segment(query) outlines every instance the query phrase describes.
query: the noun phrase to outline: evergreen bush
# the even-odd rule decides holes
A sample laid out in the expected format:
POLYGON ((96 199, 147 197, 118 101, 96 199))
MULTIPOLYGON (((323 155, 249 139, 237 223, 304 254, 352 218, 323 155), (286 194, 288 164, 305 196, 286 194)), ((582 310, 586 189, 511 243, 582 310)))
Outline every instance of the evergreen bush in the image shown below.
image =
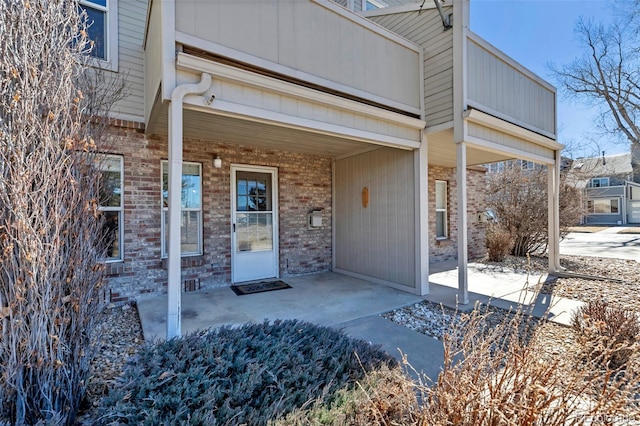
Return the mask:
POLYGON ((241 327, 224 327, 211 331, 203 331, 147 347, 131 361, 117 385, 103 401, 101 411, 101 424, 207 424, 239 424, 262 425, 295 409, 320 398, 331 404, 333 392, 363 377, 366 372, 383 365, 393 366, 396 362, 379 348, 366 342, 352 339, 336 330, 296 320, 278 320, 271 323, 248 324, 241 327))

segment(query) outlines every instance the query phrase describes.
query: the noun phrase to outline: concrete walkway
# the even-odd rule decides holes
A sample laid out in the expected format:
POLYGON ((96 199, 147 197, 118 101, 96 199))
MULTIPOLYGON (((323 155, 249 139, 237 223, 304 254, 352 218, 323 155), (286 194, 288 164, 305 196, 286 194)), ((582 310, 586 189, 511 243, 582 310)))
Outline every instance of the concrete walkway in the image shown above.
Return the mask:
POLYGON ((637 228, 637 226, 612 226, 601 231, 592 233, 569 233, 560 243, 560 254, 564 255, 587 256, 624 259, 640 261, 640 234, 619 234, 618 232, 626 228, 637 228))
MULTIPOLYGON (((417 303, 425 299, 455 307, 457 287, 457 272, 455 262, 431 265, 431 294, 423 298, 415 295, 363 280, 331 272, 284 279, 293 288, 237 297, 229 287, 182 293, 182 332, 186 333, 202 328, 278 319, 298 319, 341 329, 349 336, 382 345, 383 350, 399 359, 405 354, 413 368, 435 380, 443 363, 443 347, 440 341, 384 319, 379 314, 417 303)), ((534 314, 541 315, 551 306, 551 318, 565 324, 570 317, 570 311, 579 306, 579 302, 542 295, 534 299, 530 284, 538 282, 524 274, 506 270, 497 271, 480 264, 469 265, 469 286, 471 303, 465 307, 471 309, 476 300, 485 303, 490 300, 492 305, 505 308, 515 307, 520 300, 535 306, 534 314)), ((138 300, 138 309, 146 341, 165 338, 166 333, 166 317, 167 301, 166 295, 138 300)))

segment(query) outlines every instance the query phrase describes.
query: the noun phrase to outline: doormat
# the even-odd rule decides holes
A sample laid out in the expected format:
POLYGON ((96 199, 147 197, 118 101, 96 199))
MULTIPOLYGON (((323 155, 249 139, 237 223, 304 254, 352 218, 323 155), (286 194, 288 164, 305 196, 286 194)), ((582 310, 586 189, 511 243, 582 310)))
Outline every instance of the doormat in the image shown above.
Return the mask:
POLYGON ((284 289, 290 288, 292 287, 280 280, 270 281, 260 282, 234 286, 231 286, 231 288, 234 292, 238 296, 251 294, 284 289))

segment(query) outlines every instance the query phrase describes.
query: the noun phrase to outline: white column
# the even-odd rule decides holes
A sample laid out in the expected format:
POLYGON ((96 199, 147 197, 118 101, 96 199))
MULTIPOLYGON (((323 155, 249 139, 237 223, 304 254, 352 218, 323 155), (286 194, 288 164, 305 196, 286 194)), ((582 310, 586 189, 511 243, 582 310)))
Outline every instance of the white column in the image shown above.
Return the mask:
POLYGON ((416 281, 416 292, 420 295, 424 295, 429 294, 429 247, 428 226, 429 222, 428 199, 428 149, 426 132, 423 130, 420 148, 414 150, 415 219, 416 237, 415 247, 416 281))
POLYGON ((563 269, 560 265, 559 256, 559 205, 559 194, 560 168, 561 156, 560 151, 555 151, 555 160, 554 164, 548 166, 548 220, 548 257, 549 271, 554 272, 563 269))
POLYGON ((168 245, 167 249, 168 259, 168 294, 167 317, 167 328, 166 339, 181 336, 181 258, 180 235, 181 197, 183 143, 183 98, 188 94, 199 94, 209 89, 211 82, 211 75, 203 73, 201 80, 198 84, 185 84, 178 86, 172 91, 171 102, 169 109, 168 172, 168 187, 169 191, 168 198, 168 245))
POLYGON ((457 196, 457 238, 458 260, 458 304, 469 304, 468 289, 468 275, 467 271, 468 257, 468 246, 467 225, 468 221, 467 206, 467 175, 466 170, 467 164, 466 155, 467 155, 465 142, 460 142, 456 144, 457 152, 457 165, 456 174, 457 196))

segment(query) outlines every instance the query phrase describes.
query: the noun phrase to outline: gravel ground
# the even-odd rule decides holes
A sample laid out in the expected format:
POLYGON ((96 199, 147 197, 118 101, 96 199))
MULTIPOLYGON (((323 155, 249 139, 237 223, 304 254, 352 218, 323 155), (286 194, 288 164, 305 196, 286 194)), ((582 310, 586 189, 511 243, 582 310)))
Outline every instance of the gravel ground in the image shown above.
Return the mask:
MULTIPOLYGON (((114 378, 120 375, 123 370, 126 359, 137 352, 143 343, 142 331, 135 305, 120 307, 108 306, 97 320, 95 345, 97 350, 97 355, 92 365, 92 376, 89 381, 84 409, 79 424, 90 424, 100 400, 114 384, 114 378)), ((569 271, 583 274, 594 275, 606 278, 605 280, 593 280, 577 278, 560 278, 542 288, 542 292, 551 292, 555 295, 584 301, 595 300, 608 300, 612 305, 631 309, 640 314, 640 262, 625 260, 570 256, 561 256, 561 264, 569 271)), ((429 302, 422 302, 384 315, 384 317, 425 334, 440 338, 445 330, 460 320, 456 312, 429 302)), ((536 338, 543 339, 548 354, 554 356, 562 355, 570 351, 574 345, 571 329, 556 324, 543 322, 536 325, 536 338)), ((497 270, 508 268, 535 273, 546 272, 547 262, 546 258, 533 257, 529 259, 509 257, 502 263, 483 262, 497 270)), ((488 326, 495 325, 511 314, 505 311, 489 307, 487 319, 488 326)))

